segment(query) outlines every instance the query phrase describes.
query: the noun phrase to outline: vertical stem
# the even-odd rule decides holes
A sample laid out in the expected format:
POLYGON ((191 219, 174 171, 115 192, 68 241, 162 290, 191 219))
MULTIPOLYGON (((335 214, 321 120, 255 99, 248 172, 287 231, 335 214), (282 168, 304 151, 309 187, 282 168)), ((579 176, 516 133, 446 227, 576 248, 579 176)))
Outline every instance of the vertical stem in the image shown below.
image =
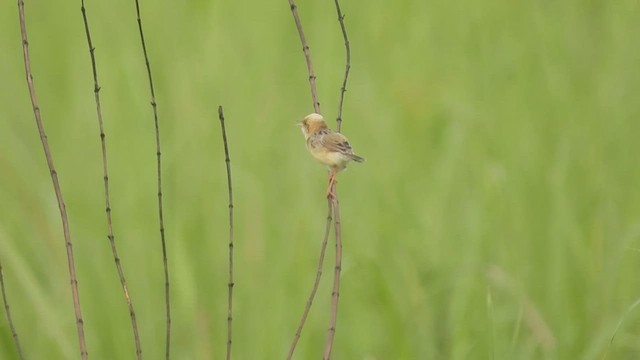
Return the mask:
POLYGON ((321 280, 322 274, 322 269, 332 221, 332 213, 333 207, 330 199, 328 199, 328 211, 327 218, 323 240, 321 246, 321 250, 315 280, 310 294, 309 295, 303 314, 296 332, 287 357, 287 360, 291 360, 295 349, 310 310, 321 280))
POLYGON ((81 9, 91 61, 94 84, 94 95, 101 142, 104 187, 105 207, 108 235, 107 237, 110 243, 113 256, 119 278, 126 302, 128 306, 136 351, 137 359, 142 359, 142 351, 135 312, 132 300, 129 293, 126 280, 116 246, 112 223, 110 199, 106 136, 104 129, 101 109, 100 92, 95 55, 95 49, 92 42, 88 20, 84 3, 84 0, 81 0, 81 9))
POLYGON ((170 289, 169 275, 164 223, 162 183, 162 172, 161 151, 160 134, 157 107, 150 63, 147 52, 140 12, 139 1, 135 0, 137 20, 140 38, 148 76, 151 99, 151 105, 153 109, 155 132, 156 147, 157 167, 157 184, 158 210, 160 233, 162 250, 164 274, 165 286, 165 302, 166 324, 166 337, 165 358, 168 360, 170 357, 171 320, 170 289))
POLYGON ((37 99, 30 64, 30 60, 23 0, 18 0, 19 20, 20 24, 25 70, 28 87, 35 119, 41 141, 52 181, 62 222, 68 263, 69 274, 72 293, 74 311, 75 317, 81 357, 84 360, 88 358, 88 354, 85 340, 84 325, 81 309, 72 243, 69 226, 68 218, 61 189, 47 137, 41 117, 40 110, 37 99))
POLYGON ((310 49, 307 43, 298 12, 297 7, 293 0, 289 0, 290 8, 292 12, 298 33, 300 38, 304 53, 307 66, 308 74, 308 78, 310 86, 312 99, 315 113, 321 114, 320 107, 320 103, 319 103, 316 85, 316 76, 315 76, 311 59, 310 49))
POLYGON ((1 262, 0 264, 0 289, 1 289, 5 312, 10 329, 18 354, 20 359, 23 360, 24 358, 21 346, 19 340, 12 318, 10 308, 6 294, 6 292, 3 275, 3 270, 1 262))
POLYGON ((323 360, 329 360, 331 356, 336 328, 339 296, 341 267, 342 259, 342 249, 341 226, 339 202, 336 190, 336 184, 334 181, 332 188, 333 195, 331 198, 335 220, 334 225, 336 245, 334 274, 332 296, 331 315, 327 338, 324 351, 323 360))
POLYGON ((342 113, 344 100, 344 96, 347 89, 346 88, 348 78, 350 70, 350 44, 348 38, 344 21, 344 16, 341 11, 339 0, 335 0, 335 4, 339 22, 343 36, 346 53, 346 57, 345 72, 340 95, 337 116, 336 120, 337 122, 337 131, 340 132, 341 131, 342 117, 342 113))
POLYGON ((229 251, 228 293, 228 306, 227 329, 226 359, 231 360, 232 334, 232 322, 233 318, 232 314, 233 286, 234 288, 233 271, 233 252, 234 248, 233 235, 233 211, 234 207, 233 202, 233 197, 231 171, 230 160, 227 137, 224 119, 224 115, 222 106, 219 106, 218 113, 221 126, 223 140, 227 177, 228 191, 229 230, 229 243, 228 247, 229 251))
MULTIPOLYGON (((332 299, 331 316, 327 339, 323 356, 323 360, 329 360, 331 356, 336 327, 338 308, 342 255, 342 248, 341 225, 339 206, 339 202, 336 190, 336 182, 334 182, 331 191, 333 194, 331 206, 333 206, 335 219, 335 232, 336 248, 335 259, 334 278, 332 294, 332 299)), ((337 131, 341 132, 343 106, 347 83, 350 70, 350 45, 347 34, 343 15, 339 4, 339 0, 334 0, 338 18, 344 41, 346 55, 345 68, 345 72, 341 89, 336 121, 337 123, 337 131)))

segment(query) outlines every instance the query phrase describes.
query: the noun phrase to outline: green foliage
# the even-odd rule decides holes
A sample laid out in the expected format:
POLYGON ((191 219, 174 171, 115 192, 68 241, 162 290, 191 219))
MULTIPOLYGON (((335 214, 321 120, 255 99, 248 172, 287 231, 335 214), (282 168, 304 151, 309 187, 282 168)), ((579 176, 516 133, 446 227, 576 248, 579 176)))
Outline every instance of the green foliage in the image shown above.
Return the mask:
MULTIPOLYGON (((334 353, 337 359, 602 359, 639 358, 640 313, 626 311, 640 296, 640 169, 639 165, 640 65, 638 6, 637 1, 404 1, 343 2, 352 50, 352 71, 345 104, 343 130, 366 163, 353 165, 339 177, 345 255, 341 298, 334 353), (609 349, 609 342, 622 316, 626 317, 609 349)), ((224 157, 215 108, 223 103, 229 132, 236 212, 235 359, 277 359, 285 356, 312 284, 325 218, 325 172, 307 153, 295 122, 312 111, 304 60, 288 3, 215 1, 157 2, 142 0, 142 13, 156 88, 165 166, 165 210, 173 305, 173 354, 176 359, 222 359, 226 335, 227 217, 224 157)), ((26 8, 35 84, 70 217, 89 352, 92 359, 132 359, 135 355, 128 315, 106 236, 99 140, 89 56, 78 2, 27 1, 26 8)), ((15 1, 0 4, 0 253, 15 322, 28 359, 74 359, 78 353, 61 224, 27 93, 15 1)), ((158 359, 164 352, 164 305, 161 251, 157 221, 153 120, 132 2, 88 2, 87 7, 98 63, 109 155, 115 235, 137 313, 145 358, 158 359)), ((333 1, 298 3, 316 69, 323 113, 333 126, 345 57, 333 1)), ((296 353, 298 360, 320 357, 328 324, 333 248, 330 244, 323 281, 296 353)), ((16 358, 4 316, 0 318, 0 359, 16 358)))

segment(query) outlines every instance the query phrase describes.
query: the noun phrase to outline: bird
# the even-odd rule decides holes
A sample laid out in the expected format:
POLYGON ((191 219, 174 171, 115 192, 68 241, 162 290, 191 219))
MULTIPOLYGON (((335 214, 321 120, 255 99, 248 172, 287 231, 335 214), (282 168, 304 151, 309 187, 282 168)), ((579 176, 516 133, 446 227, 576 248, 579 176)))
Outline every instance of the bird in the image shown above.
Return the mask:
POLYGON ((332 130, 328 128, 322 115, 315 113, 311 113, 298 123, 305 138, 307 148, 313 157, 320 162, 328 166, 330 172, 329 179, 329 186, 327 192, 327 197, 334 197, 335 195, 332 190, 335 183, 337 173, 345 169, 349 161, 353 160, 360 163, 366 161, 363 157, 356 155, 353 150, 346 137, 340 133, 332 130))

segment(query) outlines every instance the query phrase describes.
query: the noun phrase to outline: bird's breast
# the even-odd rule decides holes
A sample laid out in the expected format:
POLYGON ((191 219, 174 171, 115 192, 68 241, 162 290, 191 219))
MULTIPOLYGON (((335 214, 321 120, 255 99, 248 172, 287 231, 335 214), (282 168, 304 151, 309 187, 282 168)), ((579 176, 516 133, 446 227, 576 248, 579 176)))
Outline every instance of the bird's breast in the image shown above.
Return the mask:
POLYGON ((341 170, 345 168, 347 163, 350 159, 346 156, 338 152, 332 152, 325 149, 319 148, 321 149, 315 148, 317 149, 310 149, 313 156, 319 161, 327 166, 341 170))

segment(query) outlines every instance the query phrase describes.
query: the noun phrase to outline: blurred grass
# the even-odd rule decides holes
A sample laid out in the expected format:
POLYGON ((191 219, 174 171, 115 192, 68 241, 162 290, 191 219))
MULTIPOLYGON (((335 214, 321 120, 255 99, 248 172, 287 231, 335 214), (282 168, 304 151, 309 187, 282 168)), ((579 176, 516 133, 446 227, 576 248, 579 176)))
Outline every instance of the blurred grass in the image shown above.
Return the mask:
MULTIPOLYGON (((345 257, 335 357, 339 359, 602 359, 617 322, 640 296, 640 222, 639 167, 640 63, 638 3, 630 0, 507 2, 498 0, 429 2, 371 0, 366 5, 343 2, 353 55, 343 128, 357 151, 369 161, 340 175, 345 257), (539 313, 556 343, 549 347, 536 335, 540 325, 527 319, 527 305, 539 313), (506 283, 486 274, 498 272, 506 283)), ((223 358, 226 327, 226 190, 223 156, 215 110, 219 103, 225 105, 236 194, 237 263, 234 352, 236 359, 276 359, 285 356, 313 280, 325 215, 324 170, 307 155, 294 122, 312 110, 303 58, 287 2, 142 2, 142 12, 156 85, 165 159, 166 224, 173 297, 173 354, 176 359, 223 358)), ((38 1, 26 4, 33 70, 42 111, 70 215, 90 356, 95 359, 135 358, 128 317, 106 238, 98 131, 93 100, 90 65, 78 3, 38 1)), ((69 359, 78 356, 61 227, 24 80, 16 3, 7 1, 0 8, 0 253, 16 325, 29 359, 69 359)), ((132 1, 87 3, 96 48, 109 152, 116 239, 139 319, 145 358, 159 358, 163 351, 163 279, 156 211, 153 123, 132 1)), ((320 99, 325 117, 334 119, 345 55, 332 1, 298 3, 317 71, 320 99)), ((318 358, 325 339, 331 282, 325 277, 296 354, 299 359, 318 358)), ((608 359, 639 358, 640 315, 632 311, 626 318, 609 350, 608 359)), ((16 358, 5 318, 0 323, 0 359, 16 358)))

